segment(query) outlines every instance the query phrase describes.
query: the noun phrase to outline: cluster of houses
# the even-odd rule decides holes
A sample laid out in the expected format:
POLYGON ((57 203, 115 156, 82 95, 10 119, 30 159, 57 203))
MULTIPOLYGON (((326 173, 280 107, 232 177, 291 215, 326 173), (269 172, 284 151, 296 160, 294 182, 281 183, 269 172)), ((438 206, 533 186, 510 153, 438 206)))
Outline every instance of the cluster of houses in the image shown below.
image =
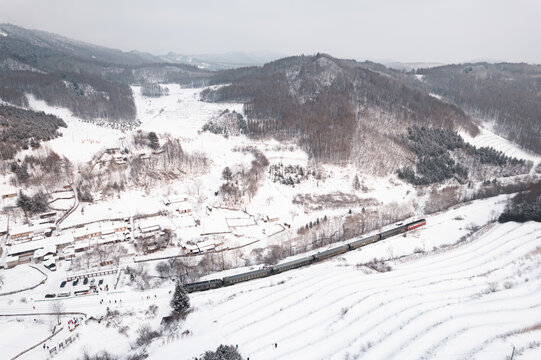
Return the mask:
POLYGON ((134 236, 136 241, 142 238, 147 239, 150 245, 153 241, 163 231, 160 225, 147 222, 141 224, 132 232, 131 222, 128 218, 123 221, 108 222, 104 225, 97 223, 57 232, 54 223, 21 226, 9 230, 5 248, 7 254, 5 264, 8 269, 19 264, 34 262, 41 262, 52 271, 56 268, 56 261, 72 259, 76 254, 98 246, 131 241, 134 236))

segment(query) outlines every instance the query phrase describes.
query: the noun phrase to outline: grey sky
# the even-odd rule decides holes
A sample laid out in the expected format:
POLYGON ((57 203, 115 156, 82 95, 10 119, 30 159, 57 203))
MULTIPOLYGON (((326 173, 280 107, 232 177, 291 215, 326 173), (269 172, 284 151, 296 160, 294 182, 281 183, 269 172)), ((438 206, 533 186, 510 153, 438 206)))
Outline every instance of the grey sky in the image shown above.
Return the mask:
POLYGON ((386 59, 408 62, 460 62, 483 59, 535 63, 541 62, 541 0, 536 0, 350 0, 321 1, 317 0, 275 0, 271 1, 243 0, 188 1, 176 0, 0 0, 0 21, 31 28, 49 31, 80 40, 123 50, 139 50, 161 55, 170 51, 187 54, 266 50, 290 55, 305 53, 326 52, 338 57, 381 60, 386 59))

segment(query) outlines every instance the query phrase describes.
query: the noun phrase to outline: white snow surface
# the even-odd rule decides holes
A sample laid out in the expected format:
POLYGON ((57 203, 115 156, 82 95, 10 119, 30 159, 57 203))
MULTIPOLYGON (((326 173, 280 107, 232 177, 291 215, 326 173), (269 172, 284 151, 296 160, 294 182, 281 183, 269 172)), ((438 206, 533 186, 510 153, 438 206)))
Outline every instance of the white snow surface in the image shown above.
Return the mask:
MULTIPOLYGON (((508 195, 467 203, 428 217, 426 227, 308 267, 226 288, 190 295, 193 310, 180 325, 180 333, 189 330, 188 336, 161 336, 148 347, 149 359, 191 359, 222 344, 238 345, 243 356, 252 359, 459 358, 502 359, 509 355, 511 342, 522 351, 517 358, 539 358, 538 330, 520 331, 541 322, 541 223, 485 225, 504 208, 508 195), (384 260, 393 270, 379 274, 363 265, 375 258, 384 260), (467 237, 472 228, 485 226, 472 237, 467 237)), ((243 146, 255 146, 264 152, 272 164, 310 165, 307 155, 294 144, 286 145, 273 140, 254 141, 243 136, 227 138, 199 131, 205 122, 225 109, 242 112, 242 104, 213 104, 199 101, 199 89, 186 89, 168 83, 169 95, 159 98, 143 98, 138 87, 133 87, 138 119, 143 130, 180 137, 184 151, 204 152, 210 160, 209 172, 197 178, 187 178, 170 185, 145 191, 130 189, 117 196, 91 204, 83 204, 63 222, 62 227, 73 226, 84 222, 168 210, 175 216, 151 218, 147 221, 176 229, 180 240, 199 239, 204 232, 231 232, 220 236, 232 247, 254 242, 244 251, 277 243, 270 235, 282 231, 284 221, 294 229, 323 216, 344 216, 348 209, 328 207, 315 211, 291 203, 296 194, 319 195, 339 192, 352 193, 361 199, 374 198, 377 204, 410 204, 419 200, 415 188, 389 178, 361 177, 369 192, 352 191, 351 182, 358 169, 318 164, 327 181, 306 180, 293 187, 278 184, 265 177, 259 191, 242 212, 216 208, 221 205, 214 193, 222 183, 221 173, 226 164, 235 171, 249 165, 254 156, 234 150, 243 146), (193 214, 176 215, 173 205, 165 209, 162 199, 188 192, 193 214), (260 218, 279 216, 279 221, 263 223, 260 218), (202 227, 194 227, 194 218, 201 219, 202 227), (206 204, 215 209, 207 215, 206 204)), ((145 323, 158 330, 162 316, 169 315, 172 284, 166 283, 156 289, 139 291, 129 286, 129 281, 121 281, 117 290, 92 296, 64 298, 65 310, 85 312, 89 317, 103 315, 107 306, 120 311, 122 326, 129 326, 125 335, 118 328, 91 322, 70 333, 66 329, 47 343, 52 346, 71 334, 81 335, 74 343, 54 356, 59 359, 78 359, 85 349, 91 354, 104 350, 121 357, 130 352, 140 326, 145 323), (148 318, 145 312, 152 303, 158 306, 157 316, 148 318)), ((31 109, 55 114, 65 120, 69 127, 59 129, 65 135, 44 144, 73 161, 87 162, 97 152, 109 147, 122 147, 131 134, 83 122, 66 109, 52 107, 29 95, 31 109)), ((58 288, 67 273, 62 261, 55 273, 45 270, 49 277, 47 282, 33 290, 0 298, 0 315, 50 311, 51 301, 43 300, 45 294, 79 290, 84 286, 58 288)), ((0 353, 9 357, 49 336, 51 319, 41 320, 32 328, 32 317, 1 319, 4 330, 0 330, 0 353)), ((474 138, 461 134, 465 140, 477 146, 491 146, 509 155, 539 163, 540 158, 482 127, 481 134, 474 138)), ((40 282, 41 277, 16 273, 30 269, 25 265, 3 272, 5 285, 0 293, 40 282)), ((259 264, 206 276, 211 279, 259 268, 259 264)), ((39 347, 20 358, 25 359, 47 359, 48 352, 39 347)), ((177 254, 180 248, 174 247, 148 258, 177 254)), ((112 289, 116 276, 110 275, 104 278, 112 289)), ((152 273, 157 262, 150 262, 145 264, 152 273)), ((58 207, 69 206, 68 201, 58 201, 58 207)))
POLYGON ((464 139, 466 141, 477 147, 492 147, 496 150, 501 151, 508 156, 531 161, 539 161, 541 157, 522 148, 518 145, 496 134, 488 128, 483 126, 479 126, 480 133, 474 137, 465 132, 460 132, 460 134, 464 139))
POLYGON ((142 122, 141 129, 148 131, 154 131, 158 133, 168 133, 176 137, 186 138, 189 137, 195 137, 204 124, 212 117, 217 115, 225 109, 234 110, 241 113, 243 105, 239 103, 212 103, 204 102, 199 100, 199 94, 202 88, 182 88, 177 84, 167 84, 163 85, 169 89, 169 95, 156 98, 149 98, 141 95, 140 87, 136 86, 132 87, 135 102, 137 110, 137 118, 142 122))
MULTIPOLYGON (((541 224, 532 222, 523 224, 511 223, 502 224, 488 223, 493 209, 502 210, 507 196, 499 197, 476 201, 427 217, 427 226, 323 262, 274 276, 211 291, 189 294, 193 310, 181 324, 179 332, 190 331, 184 336, 163 334, 148 347, 149 359, 191 359, 221 344, 238 345, 243 356, 252 359, 351 359, 360 357, 372 359, 433 358, 503 359, 511 353, 510 341, 522 350, 523 358, 535 358, 539 330, 521 331, 539 324, 541 317, 541 224), (392 267, 392 271, 380 273, 362 266, 374 258, 382 259, 392 267), (486 225, 471 236, 466 236, 472 227, 486 225)), ((129 288, 129 281, 121 281, 119 289, 94 296, 66 298, 63 302, 67 311, 83 311, 89 316, 100 316, 107 307, 121 311, 121 326, 129 326, 127 336, 119 333, 117 327, 93 322, 80 326, 73 334, 81 335, 75 342, 54 356, 58 359, 78 358, 86 348, 91 354, 104 349, 119 357, 129 352, 140 326, 146 322, 154 329, 158 328, 162 316, 168 315, 171 285, 167 283, 156 289, 140 291, 129 288), (158 305, 157 317, 146 317, 143 312, 152 304, 158 305)), ((43 312, 50 308, 50 301, 19 302, 21 295, 0 298, 1 313, 43 312)), ((61 265, 45 285, 23 295, 27 298, 42 299, 45 293, 81 289, 70 284, 62 291, 58 285, 64 273, 61 265)), ((35 335, 28 339, 22 333, 0 342, 0 352, 14 343, 30 345, 37 343, 35 335)), ((47 359, 47 352, 38 347, 21 359, 47 359)), ((47 343, 51 345, 70 333, 64 332, 47 343)), ((113 284, 115 276, 105 276, 105 283, 113 284)), ((222 277, 226 273, 217 273, 212 278, 222 277)), ((43 329, 43 339, 49 334, 43 329)))
POLYGON ((47 142, 42 146, 49 146, 60 155, 64 155, 74 162, 85 162, 91 160, 94 155, 99 151, 109 147, 114 147, 119 145, 126 134, 119 130, 103 127, 84 121, 73 115, 71 111, 66 108, 50 106, 45 101, 36 99, 32 94, 27 94, 30 109, 37 111, 43 111, 57 116, 65 121, 67 128, 60 128, 59 130, 63 135, 47 142))
POLYGON ((3 277, 3 284, 0 289, 0 295, 19 290, 34 286, 40 283, 47 278, 45 275, 27 264, 23 264, 14 268, 4 270, 0 273, 3 277))

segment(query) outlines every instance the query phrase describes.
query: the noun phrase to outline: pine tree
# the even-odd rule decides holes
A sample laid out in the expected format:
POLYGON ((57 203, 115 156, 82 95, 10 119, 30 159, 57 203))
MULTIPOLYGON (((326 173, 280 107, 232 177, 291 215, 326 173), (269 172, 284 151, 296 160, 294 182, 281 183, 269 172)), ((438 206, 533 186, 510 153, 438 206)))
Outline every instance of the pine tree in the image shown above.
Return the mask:
POLYGON ((243 360, 241 355, 236 348, 232 345, 226 346, 228 345, 221 345, 214 351, 206 351, 202 358, 204 360, 243 360))
POLYGON ((359 190, 361 186, 360 185, 359 179, 357 175, 356 174, 353 180, 352 187, 353 185, 354 190, 359 190))
POLYGON ((189 298, 184 288, 180 282, 177 282, 173 296, 172 300, 171 300, 170 304, 173 309, 173 312, 177 314, 182 314, 186 312, 190 307, 189 298))
POLYGON ((155 150, 159 148, 160 146, 158 137, 156 133, 155 132, 151 132, 148 134, 148 138, 150 142, 150 147, 155 150))
POLYGON ((232 179, 232 173, 229 167, 226 166, 223 170, 222 173, 222 177, 223 179, 228 181, 232 179))

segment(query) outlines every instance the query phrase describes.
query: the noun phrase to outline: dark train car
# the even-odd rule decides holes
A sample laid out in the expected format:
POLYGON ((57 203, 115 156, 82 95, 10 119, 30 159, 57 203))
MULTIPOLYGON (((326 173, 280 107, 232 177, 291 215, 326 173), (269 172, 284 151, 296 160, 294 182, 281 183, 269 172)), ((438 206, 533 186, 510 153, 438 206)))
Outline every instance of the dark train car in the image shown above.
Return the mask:
POLYGON ((385 231, 381 233, 380 232, 381 239, 386 239, 386 238, 394 236, 404 232, 407 230, 407 225, 406 225, 385 231))
POLYGON ((380 236, 381 235, 377 234, 372 236, 354 241, 348 244, 351 251, 352 250, 353 250, 369 244, 374 243, 380 240, 380 236))
POLYGON ((350 248, 346 245, 341 245, 343 246, 336 247, 314 255, 315 260, 319 261, 336 255, 341 254, 348 251, 349 249, 350 248))
POLYGON ((311 257, 303 258, 284 263, 273 266, 273 273, 278 273, 292 269, 304 266, 309 264, 314 260, 313 256, 309 256, 311 257))
POLYGON ((183 285, 184 289, 189 293, 197 291, 201 291, 218 288, 224 285, 221 279, 216 279, 214 280, 210 280, 192 283, 187 284, 183 285))
POLYGON ((271 274, 272 268, 266 268, 262 269, 249 272, 223 278, 223 285, 226 286, 234 284, 245 281, 251 280, 256 278, 260 278, 268 276, 271 274))

